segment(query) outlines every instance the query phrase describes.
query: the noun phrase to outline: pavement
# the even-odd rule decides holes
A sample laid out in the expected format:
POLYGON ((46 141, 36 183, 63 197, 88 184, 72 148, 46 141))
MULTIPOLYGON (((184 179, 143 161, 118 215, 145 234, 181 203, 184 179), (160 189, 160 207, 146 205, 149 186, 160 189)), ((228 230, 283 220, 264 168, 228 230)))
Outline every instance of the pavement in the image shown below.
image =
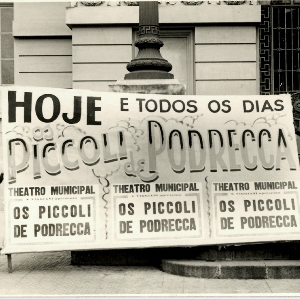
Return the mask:
POLYGON ((139 267, 127 266, 74 266, 70 265, 71 259, 71 253, 67 251, 54 252, 13 254, 12 257, 13 273, 7 273, 7 258, 4 254, 0 256, 0 296, 28 296, 33 295, 40 296, 67 295, 76 296, 92 295, 96 296, 115 295, 169 295, 173 296, 196 295, 209 296, 217 294, 220 295, 237 294, 252 295, 271 295, 275 296, 286 294, 295 296, 300 294, 300 279, 266 279, 253 280, 249 279, 245 280, 229 279, 204 279, 189 277, 184 277, 165 273, 154 267, 137 266, 139 267))
MULTIPOLYGON (((273 296, 283 294, 294 295, 300 295, 300 279, 260 279, 256 280, 250 279, 207 279, 179 276, 162 272, 159 268, 142 266, 71 266, 71 251, 54 252, 12 254, 13 273, 7 273, 7 259, 6 255, 0 255, 0 296, 42 296, 67 295, 76 296, 92 295, 96 296, 115 295, 168 295, 172 296, 181 295, 219 295, 238 294, 253 295, 268 294, 273 296)), ((0 245, 4 236, 3 221, 3 212, 0 210, 0 245)))

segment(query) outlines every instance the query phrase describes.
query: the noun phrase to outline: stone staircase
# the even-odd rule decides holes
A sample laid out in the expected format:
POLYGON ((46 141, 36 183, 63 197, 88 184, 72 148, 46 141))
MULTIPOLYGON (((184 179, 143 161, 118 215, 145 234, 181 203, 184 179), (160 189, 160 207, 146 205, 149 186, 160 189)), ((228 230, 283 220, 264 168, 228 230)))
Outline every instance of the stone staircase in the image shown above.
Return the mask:
POLYGON ((215 279, 300 279, 300 243, 296 242, 289 242, 279 243, 275 243, 220 247, 198 247, 190 249, 191 258, 163 259, 161 265, 161 269, 165 272, 172 274, 191 277, 215 279))
POLYGON ((213 279, 300 279, 300 260, 273 260, 251 261, 218 261, 212 262, 197 260, 162 260, 162 271, 172 274, 190 277, 213 279))
POLYGON ((127 249, 117 250, 77 251, 71 251, 71 260, 72 264, 77 265, 142 266, 148 265, 159 267, 163 271, 171 274, 192 277, 216 279, 300 279, 300 242, 273 242, 275 243, 222 246, 202 246, 186 248, 187 247, 161 248, 127 249))

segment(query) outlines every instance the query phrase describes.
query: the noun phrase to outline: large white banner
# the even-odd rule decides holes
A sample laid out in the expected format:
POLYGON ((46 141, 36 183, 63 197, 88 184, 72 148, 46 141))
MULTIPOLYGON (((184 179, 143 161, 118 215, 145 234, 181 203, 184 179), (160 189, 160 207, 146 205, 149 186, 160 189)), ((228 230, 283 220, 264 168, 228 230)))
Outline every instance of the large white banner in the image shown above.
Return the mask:
POLYGON ((5 179, 5 247, 1 253, 61 250, 108 248, 134 248, 160 246, 188 246, 210 244, 226 244, 283 240, 298 240, 300 235, 299 200, 299 169, 290 97, 286 95, 276 96, 177 96, 112 93, 46 88, 9 86, 1 88, 3 127, 3 147, 5 179))

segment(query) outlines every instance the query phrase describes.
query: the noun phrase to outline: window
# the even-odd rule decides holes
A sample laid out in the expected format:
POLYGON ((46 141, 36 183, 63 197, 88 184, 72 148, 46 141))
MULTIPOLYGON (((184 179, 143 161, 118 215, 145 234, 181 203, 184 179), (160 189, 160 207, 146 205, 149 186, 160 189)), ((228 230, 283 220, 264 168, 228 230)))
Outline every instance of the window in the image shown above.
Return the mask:
POLYGON ((273 94, 288 93, 292 95, 293 115, 295 131, 298 136, 297 140, 299 160, 300 162, 300 71, 300 0, 279 0, 277 1, 271 1, 271 5, 266 6, 262 6, 262 15, 260 27, 260 93, 264 95, 273 94))
MULTIPOLYGON (((177 80, 181 83, 186 84, 186 94, 195 94, 194 87, 194 80, 193 57, 193 31, 187 29, 183 30, 179 29, 173 30, 169 30, 164 28, 160 28, 160 36, 159 38, 163 41, 164 45, 160 50, 162 57, 172 64, 172 68, 171 72, 177 80)), ((138 31, 134 30, 133 37, 134 41, 138 39, 138 31)), ((135 58, 138 52, 138 48, 134 46, 133 53, 135 58)))
POLYGON ((300 44, 299 40, 300 22, 300 7, 273 7, 271 16, 272 20, 272 32, 273 40, 272 44, 273 66, 273 89, 275 94, 284 92, 285 93, 292 93, 300 91, 299 81, 300 77, 300 44))
POLYGON ((280 5, 262 6, 262 20, 260 28, 260 88, 261 94, 300 93, 300 5, 292 5, 294 1, 290 1, 291 5, 280 5))

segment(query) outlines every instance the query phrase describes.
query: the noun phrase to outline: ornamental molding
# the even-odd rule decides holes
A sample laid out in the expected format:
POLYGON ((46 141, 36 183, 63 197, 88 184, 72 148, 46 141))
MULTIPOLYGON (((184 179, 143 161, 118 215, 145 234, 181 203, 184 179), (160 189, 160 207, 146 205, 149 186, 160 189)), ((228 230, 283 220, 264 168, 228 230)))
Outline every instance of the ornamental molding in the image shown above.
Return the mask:
POLYGON ((160 70, 168 72, 172 70, 172 66, 169 62, 164 59, 143 59, 135 60, 136 59, 133 60, 127 64, 127 70, 131 72, 135 71, 144 70, 160 70))
POLYGON ((138 1, 124 1, 124 4, 128 6, 138 6, 139 5, 138 1))
POLYGON ((228 5, 239 5, 247 3, 246 2, 246 0, 241 0, 239 1, 223 1, 228 5))
POLYGON ((139 33, 140 37, 142 35, 148 34, 159 35, 159 26, 155 25, 142 25, 140 26, 139 27, 139 33))
POLYGON ((240 5, 245 3, 246 1, 241 0, 239 1, 223 1, 228 5, 240 5))
POLYGON ((81 5, 88 6, 98 6, 102 5, 105 1, 83 1, 79 3, 83 4, 81 5))
POLYGON ((203 3, 205 1, 181 1, 181 3, 183 3, 185 5, 199 5, 203 3))
MULTIPOLYGON (((166 6, 181 5, 186 6, 209 5, 253 5, 260 4, 260 2, 265 2, 267 1, 255 0, 234 0, 236 1, 228 0, 205 0, 203 1, 158 1, 159 5, 162 6, 166 6)), ((110 7, 119 6, 137 6, 139 5, 139 1, 81 1, 79 2, 73 2, 72 1, 71 6, 75 7, 86 6, 84 7, 101 6, 112 6, 110 7)))
POLYGON ((154 37, 140 37, 139 39, 135 41, 134 45, 139 48, 140 48, 148 47, 149 44, 154 45, 157 47, 155 48, 160 48, 164 45, 163 41, 158 38, 154 37))

